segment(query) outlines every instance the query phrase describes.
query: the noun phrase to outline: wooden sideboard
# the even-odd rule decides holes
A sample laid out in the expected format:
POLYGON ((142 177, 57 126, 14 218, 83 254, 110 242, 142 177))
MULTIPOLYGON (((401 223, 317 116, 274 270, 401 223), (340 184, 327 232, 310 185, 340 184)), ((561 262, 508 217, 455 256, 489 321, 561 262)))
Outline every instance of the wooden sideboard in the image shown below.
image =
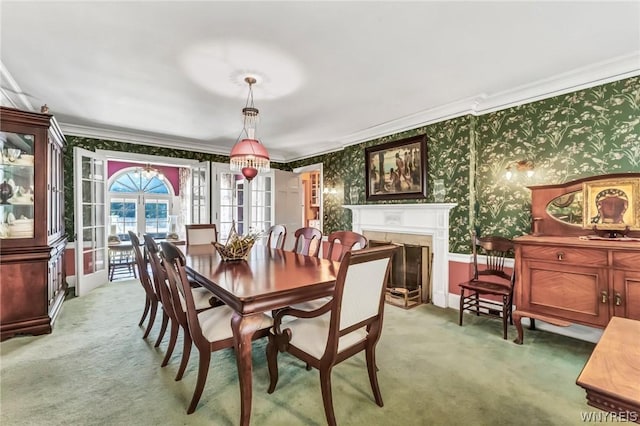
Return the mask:
MULTIPOLYGON (((582 190, 585 186, 602 182, 628 181, 640 177, 638 173, 630 173, 587 178, 565 184, 532 187, 532 202, 533 234, 514 238, 516 248, 515 259, 516 277, 514 322, 518 331, 516 343, 523 344, 522 318, 538 319, 559 326, 575 324, 604 328, 614 316, 640 320, 640 233, 636 230, 627 231, 627 237, 609 238, 598 238, 595 231, 586 226, 582 214, 588 211, 581 206, 569 206, 577 200, 581 203, 588 202, 583 198, 582 190)), ((635 199, 635 215, 640 215, 640 200, 635 199)))
POLYGON ((523 337, 521 318, 526 317, 564 326, 575 323, 602 328, 606 326, 612 316, 617 316, 640 320, 640 242, 582 240, 578 237, 545 237, 523 236, 514 239, 516 246, 516 282, 514 320, 518 333, 517 343, 522 343, 523 337))

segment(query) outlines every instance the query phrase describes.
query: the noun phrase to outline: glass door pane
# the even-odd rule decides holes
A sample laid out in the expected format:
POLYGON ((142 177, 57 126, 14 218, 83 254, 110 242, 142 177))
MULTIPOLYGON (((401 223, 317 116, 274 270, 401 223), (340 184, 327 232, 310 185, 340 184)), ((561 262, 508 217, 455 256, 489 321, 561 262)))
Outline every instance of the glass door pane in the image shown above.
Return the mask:
POLYGON ((210 167, 208 162, 203 162, 191 169, 191 212, 190 223, 194 224, 211 223, 211 219, 209 209, 209 202, 208 195, 210 191, 210 167))
POLYGON ((272 226, 272 177, 268 175, 263 175, 255 177, 251 184, 251 230, 259 232, 265 232, 272 226))
POLYGON ((145 223, 145 233, 149 234, 155 239, 162 239, 166 238, 169 231, 169 201, 160 199, 150 199, 149 197, 145 197, 144 201, 145 223))
POLYGON ((236 225, 236 231, 240 234, 244 234, 245 230, 245 202, 244 191, 245 181, 242 175, 231 172, 219 172, 218 177, 220 185, 219 193, 220 197, 219 208, 220 217, 219 222, 219 238, 222 242, 226 241, 234 221, 236 225))
POLYGON ((76 147, 74 147, 74 171, 75 187, 77 188, 75 208, 76 250, 76 295, 82 296, 94 288, 107 282, 107 255, 106 202, 105 198, 106 190, 106 163, 104 158, 93 152, 76 147))
MULTIPOLYGON (((34 238, 34 135, 6 132, 0 132, 0 239, 11 238, 34 238)), ((47 201, 47 208, 51 207, 51 200, 47 201)))
POLYGON ((110 221, 109 236, 111 237, 115 235, 122 241, 128 241, 129 237, 128 232, 131 231, 137 234, 138 232, 137 221, 137 197, 129 198, 111 197, 110 204, 110 221))

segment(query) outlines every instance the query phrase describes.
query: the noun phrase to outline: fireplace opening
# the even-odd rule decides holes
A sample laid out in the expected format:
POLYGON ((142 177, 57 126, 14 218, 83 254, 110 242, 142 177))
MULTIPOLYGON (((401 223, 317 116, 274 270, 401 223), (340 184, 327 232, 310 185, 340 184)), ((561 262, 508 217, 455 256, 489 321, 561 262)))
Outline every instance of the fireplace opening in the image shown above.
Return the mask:
POLYGON ((392 258, 389 277, 386 284, 386 293, 385 298, 386 302, 407 309, 411 308, 430 301, 431 265, 433 257, 429 246, 380 240, 369 240, 369 246, 374 247, 391 243, 398 246, 392 258))

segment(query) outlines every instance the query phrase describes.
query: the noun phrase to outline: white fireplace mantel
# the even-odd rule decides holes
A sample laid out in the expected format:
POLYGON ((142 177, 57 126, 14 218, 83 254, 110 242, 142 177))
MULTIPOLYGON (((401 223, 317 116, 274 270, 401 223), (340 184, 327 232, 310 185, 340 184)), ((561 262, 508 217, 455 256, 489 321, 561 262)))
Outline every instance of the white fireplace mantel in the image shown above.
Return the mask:
POLYGON ((449 264, 448 260, 449 246, 449 211, 458 204, 452 203, 417 203, 415 204, 390 204, 342 205, 352 211, 352 231, 360 233, 367 231, 392 232, 426 235, 430 235, 432 239, 434 260, 433 267, 432 301, 435 306, 448 307, 449 264))

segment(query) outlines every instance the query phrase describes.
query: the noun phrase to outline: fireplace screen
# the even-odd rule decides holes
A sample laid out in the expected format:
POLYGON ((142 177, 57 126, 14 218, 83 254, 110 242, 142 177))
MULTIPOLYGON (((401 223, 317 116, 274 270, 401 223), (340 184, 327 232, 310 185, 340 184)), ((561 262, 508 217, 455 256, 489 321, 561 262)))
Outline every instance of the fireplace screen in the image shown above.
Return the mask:
MULTIPOLYGON (((430 262, 432 258, 430 251, 430 247, 419 245, 392 243, 400 247, 395 252, 391 262, 390 272, 387 284, 386 297, 386 302, 406 308, 410 308, 418 305, 423 302, 423 296, 429 294, 430 274, 430 262)), ((370 247, 389 244, 390 242, 370 240, 370 247)))

